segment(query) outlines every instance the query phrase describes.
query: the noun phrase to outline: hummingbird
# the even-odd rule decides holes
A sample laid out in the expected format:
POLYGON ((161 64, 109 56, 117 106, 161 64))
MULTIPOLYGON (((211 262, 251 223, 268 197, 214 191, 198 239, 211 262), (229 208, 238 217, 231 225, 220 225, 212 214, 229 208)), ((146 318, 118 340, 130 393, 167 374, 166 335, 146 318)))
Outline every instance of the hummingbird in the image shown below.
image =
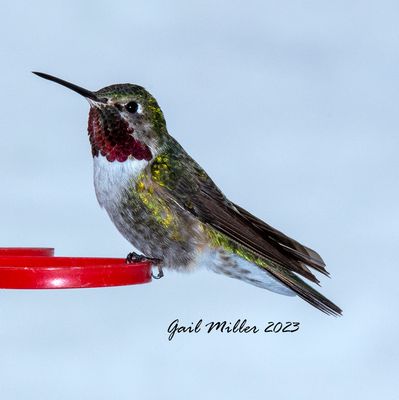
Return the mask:
POLYGON ((164 268, 180 271, 190 271, 204 266, 215 272, 283 295, 298 296, 326 314, 340 315, 342 310, 304 280, 320 284, 313 271, 329 276, 324 261, 317 252, 303 245, 279 231, 228 199, 200 166, 169 133, 163 113, 155 98, 141 86, 127 83, 110 85, 97 91, 91 91, 56 77, 40 72, 32 72, 40 77, 62 85, 85 97, 89 103, 88 134, 93 159, 95 193, 100 206, 104 208, 118 230, 142 255, 132 252, 127 257, 128 262, 145 259, 153 262, 158 268, 157 278, 162 277, 164 268))

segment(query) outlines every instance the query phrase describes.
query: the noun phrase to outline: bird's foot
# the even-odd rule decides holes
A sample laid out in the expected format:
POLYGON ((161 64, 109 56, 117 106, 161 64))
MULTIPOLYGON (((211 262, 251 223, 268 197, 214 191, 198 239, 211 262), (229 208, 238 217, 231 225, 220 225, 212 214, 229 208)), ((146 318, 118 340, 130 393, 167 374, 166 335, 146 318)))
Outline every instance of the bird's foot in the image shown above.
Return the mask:
POLYGON ((151 273, 153 279, 161 279, 164 275, 163 270, 161 265, 162 261, 161 259, 149 257, 139 254, 135 252, 132 252, 127 255, 126 259, 126 263, 129 264, 137 262, 141 262, 145 261, 150 262, 155 266, 156 266, 158 270, 158 274, 151 273))
POLYGON ((136 253, 137 252, 131 252, 127 255, 126 259, 126 263, 130 264, 131 263, 146 261, 150 262, 155 265, 159 265, 162 261, 161 259, 144 256, 144 255, 136 253))
POLYGON ((162 267, 160 264, 157 265, 158 273, 155 275, 152 271, 151 275, 153 279, 161 279, 164 275, 162 267))

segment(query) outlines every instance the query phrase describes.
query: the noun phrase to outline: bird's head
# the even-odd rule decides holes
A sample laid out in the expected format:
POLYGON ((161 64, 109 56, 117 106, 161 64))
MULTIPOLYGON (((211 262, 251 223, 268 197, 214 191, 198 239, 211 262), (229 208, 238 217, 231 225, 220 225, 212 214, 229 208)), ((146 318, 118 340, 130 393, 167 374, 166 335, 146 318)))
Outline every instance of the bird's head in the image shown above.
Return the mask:
POLYGON ((34 72, 38 76, 58 83, 84 96, 90 102, 90 108, 88 126, 88 132, 93 156, 103 155, 110 161, 124 162, 130 157, 140 160, 151 160, 158 152, 168 135, 163 114, 154 97, 142 87, 134 84, 117 84, 105 87, 97 91, 93 92, 68 82, 44 73, 34 72))

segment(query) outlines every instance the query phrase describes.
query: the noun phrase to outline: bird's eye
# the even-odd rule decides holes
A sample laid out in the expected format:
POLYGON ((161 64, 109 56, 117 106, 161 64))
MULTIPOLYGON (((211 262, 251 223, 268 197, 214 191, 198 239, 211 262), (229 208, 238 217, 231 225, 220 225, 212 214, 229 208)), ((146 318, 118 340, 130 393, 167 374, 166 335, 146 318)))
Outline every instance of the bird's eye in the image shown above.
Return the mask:
POLYGON ((127 103, 125 107, 125 108, 128 112, 133 114, 137 112, 138 108, 138 104, 136 102, 132 101, 128 103, 127 103))

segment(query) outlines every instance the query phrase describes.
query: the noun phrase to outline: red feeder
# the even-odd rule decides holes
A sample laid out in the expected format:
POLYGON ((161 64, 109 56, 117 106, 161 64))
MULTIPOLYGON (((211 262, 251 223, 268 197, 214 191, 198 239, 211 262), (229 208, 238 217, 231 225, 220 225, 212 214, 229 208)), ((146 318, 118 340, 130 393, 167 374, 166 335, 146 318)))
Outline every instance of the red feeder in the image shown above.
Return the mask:
POLYGON ((100 258, 78 257, 53 257, 54 249, 50 248, 0 248, 0 288, 7 289, 49 289, 72 288, 83 288, 130 285, 151 282, 151 262, 141 262, 129 264, 122 258, 100 258))
POLYGON ((54 248, 21 248, 11 247, 9 248, 0 248, 0 257, 11 256, 15 257, 22 256, 43 256, 50 257, 54 256, 54 248))

